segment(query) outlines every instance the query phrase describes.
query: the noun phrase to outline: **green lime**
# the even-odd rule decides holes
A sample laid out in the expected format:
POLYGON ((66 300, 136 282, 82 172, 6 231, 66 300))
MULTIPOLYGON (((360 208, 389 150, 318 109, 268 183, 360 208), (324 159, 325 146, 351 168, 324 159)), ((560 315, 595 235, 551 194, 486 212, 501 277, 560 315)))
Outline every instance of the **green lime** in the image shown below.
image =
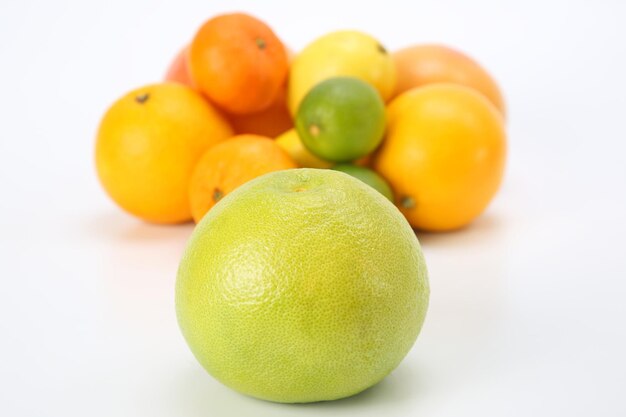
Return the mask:
POLYGON ((346 173, 360 180, 375 189, 392 202, 394 201, 394 195, 392 190, 387 181, 374 171, 368 168, 349 164, 338 164, 331 168, 334 170, 346 173))
POLYGON ((296 128, 303 143, 312 153, 325 160, 336 162, 345 162, 357 159, 371 152, 381 143, 385 128, 385 109, 384 104, 378 92, 369 84, 357 78, 351 77, 334 77, 317 84, 304 98, 298 110, 296 117, 296 128))

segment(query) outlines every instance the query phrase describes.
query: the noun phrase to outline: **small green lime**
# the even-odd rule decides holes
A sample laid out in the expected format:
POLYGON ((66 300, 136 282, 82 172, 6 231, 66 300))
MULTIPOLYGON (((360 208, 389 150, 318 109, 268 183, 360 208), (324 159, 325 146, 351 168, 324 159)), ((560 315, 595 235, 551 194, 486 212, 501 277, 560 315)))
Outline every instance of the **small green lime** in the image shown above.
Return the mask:
POLYGON ((318 84, 306 95, 299 108, 296 117, 296 128, 301 139, 306 148, 319 157, 326 160, 336 162, 345 162, 357 159, 371 152, 382 142, 385 126, 385 111, 384 104, 378 92, 369 84, 357 78, 351 77, 333 77, 318 84))
POLYGON ((334 170, 346 173, 360 180, 375 189, 392 202, 394 201, 394 195, 392 190, 387 181, 374 171, 368 168, 349 164, 338 164, 331 168, 334 170))

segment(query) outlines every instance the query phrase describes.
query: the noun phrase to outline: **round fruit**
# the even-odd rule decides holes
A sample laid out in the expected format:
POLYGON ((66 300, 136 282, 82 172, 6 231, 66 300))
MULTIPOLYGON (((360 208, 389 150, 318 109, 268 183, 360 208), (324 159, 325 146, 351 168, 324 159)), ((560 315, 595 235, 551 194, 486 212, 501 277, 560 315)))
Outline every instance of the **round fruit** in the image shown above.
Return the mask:
POLYGON ((224 384, 245 394, 267 400, 288 403, 334 400, 355 394, 379 382, 397 366, 411 348, 421 328, 428 305, 429 289, 426 268, 417 238, 406 221, 393 205, 372 188, 345 174, 330 170, 299 169, 272 173, 251 181, 224 198, 203 220, 194 231, 180 265, 176 286, 176 306, 179 326, 194 355, 207 371, 224 384))
POLYGON ((189 188, 189 199, 193 218, 197 223, 219 200, 239 186, 252 179, 269 172, 298 167, 291 159, 271 138, 255 135, 239 135, 206 151, 197 164, 192 176, 189 188))
POLYGON ((500 111, 503 116, 506 112, 506 108, 502 94, 496 82, 482 66, 470 57, 454 49, 440 45, 416 45, 398 51, 392 54, 398 73, 398 81, 395 95, 398 95, 410 89, 432 83, 451 83, 458 84, 473 88, 486 96, 500 111))
POLYGON ((189 180, 195 164, 204 151, 211 146, 226 139, 233 134, 227 121, 201 96, 190 88, 174 83, 165 83, 146 86, 130 92, 115 102, 102 119, 97 136, 95 155, 97 171, 102 185, 113 200, 126 211, 145 220, 158 223, 175 223, 189 220, 191 215, 188 197, 189 180))
MULTIPOLYGON (((285 84, 281 89, 271 104, 265 109, 258 112, 246 114, 234 114, 226 113, 224 114, 233 128, 235 134, 254 134, 265 136, 273 137, 281 134, 293 127, 293 122, 286 103, 286 81, 285 84)), ((177 82, 190 87, 195 88, 189 71, 188 56, 189 47, 184 47, 171 64, 166 74, 165 81, 177 82)))
POLYGON ((506 137, 502 118, 497 110, 484 96, 469 88, 451 84, 435 84, 410 90, 391 102, 388 109, 388 131, 386 139, 375 157, 374 168, 390 182, 396 194, 396 202, 412 226, 423 230, 440 231, 455 229, 466 225, 483 212, 498 189, 503 175, 506 153, 506 137))
POLYGON ((330 168, 333 164, 319 158, 310 152, 303 144, 295 128, 292 128, 275 139, 276 144, 278 145, 290 155, 293 160, 297 163, 299 167, 307 168, 330 168))
POLYGON ((280 135, 293 127, 293 122, 286 103, 286 89, 284 86, 269 107, 259 112, 241 115, 242 114, 227 114, 226 116, 231 123, 236 134, 255 134, 263 136, 274 137, 280 135))
POLYGON ((323 159, 336 162, 350 161, 362 157, 376 149, 382 140, 385 128, 385 108, 380 96, 373 87, 360 79, 349 77, 336 77, 325 80, 317 85, 307 94, 298 111, 296 118, 296 128, 303 143, 311 152, 323 159))
POLYGON ((373 153, 370 153, 358 159, 353 162, 354 165, 366 167, 370 167, 372 161, 373 153))
POLYGON ((269 27, 258 19, 242 13, 235 13, 218 16, 207 21, 195 35, 190 48, 190 69, 195 85, 213 101, 231 113, 242 114, 258 112, 268 107, 275 99, 285 81, 288 70, 287 54, 284 45, 269 27))
POLYGON ((369 35, 356 31, 337 31, 321 37, 316 40, 303 49, 296 57, 290 69, 288 96, 288 102, 291 113, 295 115, 301 102, 307 93, 316 85, 323 80, 337 76, 350 76, 359 78, 369 83, 376 88, 385 102, 393 94, 396 83, 396 74, 394 65, 390 55, 380 42, 369 35))
POLYGON ((389 200, 393 203, 394 199, 393 192, 389 184, 378 174, 372 170, 366 167, 349 164, 338 164, 331 169, 338 171, 343 172, 356 178, 362 181, 378 191, 389 200))
POLYGON ((189 51, 189 47, 185 47, 178 53, 170 65, 165 76, 165 81, 176 82, 185 85, 189 87, 194 88, 193 82, 189 71, 188 56, 189 51))

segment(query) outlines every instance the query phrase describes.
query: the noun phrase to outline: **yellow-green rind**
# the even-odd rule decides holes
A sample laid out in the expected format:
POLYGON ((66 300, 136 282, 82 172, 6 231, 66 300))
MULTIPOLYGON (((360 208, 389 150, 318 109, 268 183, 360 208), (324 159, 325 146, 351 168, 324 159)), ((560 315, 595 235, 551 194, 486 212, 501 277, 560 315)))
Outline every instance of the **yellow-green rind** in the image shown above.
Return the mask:
POLYGON ((179 268, 176 289, 176 308, 180 328, 194 355, 209 373, 226 385, 242 393, 270 401, 292 403, 332 400, 353 395, 377 383, 398 366, 413 344, 421 328, 428 307, 429 290, 426 266, 415 234, 397 208, 371 187, 346 174, 330 170, 296 169, 267 174, 247 183, 225 197, 204 218, 193 233, 179 268))

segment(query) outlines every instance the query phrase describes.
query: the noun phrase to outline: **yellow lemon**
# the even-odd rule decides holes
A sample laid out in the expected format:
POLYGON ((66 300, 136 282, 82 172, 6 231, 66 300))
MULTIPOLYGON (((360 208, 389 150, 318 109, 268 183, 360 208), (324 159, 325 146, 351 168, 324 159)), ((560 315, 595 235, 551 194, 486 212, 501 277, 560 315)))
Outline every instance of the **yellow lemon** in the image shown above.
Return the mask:
POLYGON ((392 58, 383 45, 375 38, 367 34, 357 31, 344 30, 330 33, 317 39, 303 49, 295 58, 290 69, 288 91, 288 104, 292 115, 296 114, 299 104, 307 93, 320 82, 329 78, 339 76, 350 76, 362 79, 372 85, 380 94, 384 101, 390 98, 394 92, 396 84, 396 69, 392 58))
POLYGON ((312 154, 303 144, 295 128, 294 127, 276 138, 276 144, 289 154, 293 160, 297 163, 299 167, 306 168, 331 168, 332 163, 324 160, 312 154))

